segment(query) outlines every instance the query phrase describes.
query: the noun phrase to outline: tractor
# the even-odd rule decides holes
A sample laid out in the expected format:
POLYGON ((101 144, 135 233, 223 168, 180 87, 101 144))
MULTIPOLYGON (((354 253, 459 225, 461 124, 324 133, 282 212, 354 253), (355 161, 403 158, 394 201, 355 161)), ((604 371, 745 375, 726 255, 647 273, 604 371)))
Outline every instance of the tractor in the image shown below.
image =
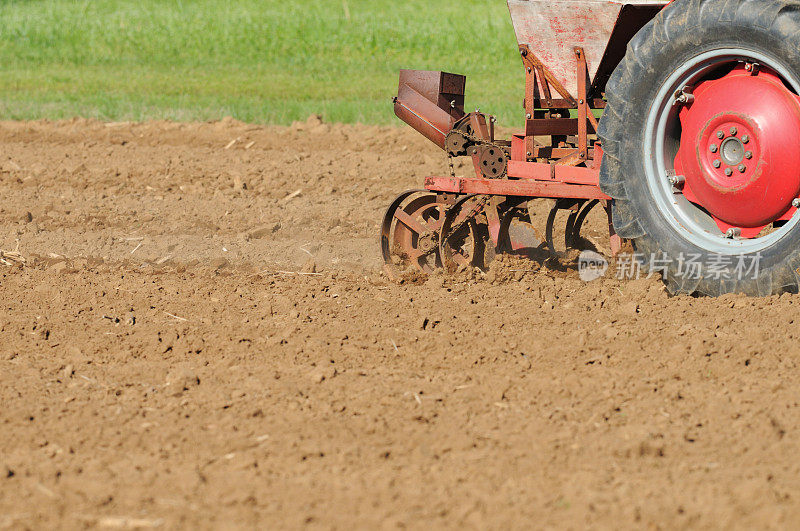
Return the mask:
POLYGON ((425 177, 423 188, 402 193, 388 207, 380 228, 380 251, 390 277, 409 267, 424 273, 473 267, 484 268, 497 252, 518 250, 530 245, 528 209, 535 198, 552 200, 541 245, 555 254, 554 223, 559 212, 567 216, 562 245, 569 247, 580 241, 580 229, 591 209, 602 206, 608 221, 610 255, 616 255, 627 241, 641 267, 659 271, 670 293, 715 296, 734 292, 757 296, 799 291, 800 275, 800 3, 782 0, 507 0, 525 76, 524 98, 525 130, 504 139, 495 137, 495 116, 464 110, 465 76, 437 71, 401 70, 394 114, 443 150, 451 162, 449 175, 425 177), (456 156, 471 159, 470 176, 457 176, 451 163, 456 156))

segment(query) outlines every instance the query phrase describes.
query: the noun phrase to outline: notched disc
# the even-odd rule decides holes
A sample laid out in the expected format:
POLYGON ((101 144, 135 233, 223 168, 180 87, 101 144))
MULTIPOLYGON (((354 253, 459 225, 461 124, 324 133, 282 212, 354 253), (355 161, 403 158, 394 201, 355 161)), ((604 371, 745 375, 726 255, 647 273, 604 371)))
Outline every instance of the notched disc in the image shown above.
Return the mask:
POLYGON ((487 178, 493 179, 503 177, 506 173, 508 158, 505 150, 493 145, 486 145, 481 148, 480 157, 480 168, 483 175, 487 178))
POLYGON ((445 139, 445 149, 450 156, 463 156, 467 154, 467 149, 468 140, 460 131, 453 130, 448 133, 445 139))

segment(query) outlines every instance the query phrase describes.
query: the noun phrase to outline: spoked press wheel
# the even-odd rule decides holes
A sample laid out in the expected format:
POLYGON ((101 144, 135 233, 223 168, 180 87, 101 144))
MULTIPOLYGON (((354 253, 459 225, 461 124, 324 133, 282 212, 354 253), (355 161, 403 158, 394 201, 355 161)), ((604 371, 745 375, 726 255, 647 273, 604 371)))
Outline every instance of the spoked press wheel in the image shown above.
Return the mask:
POLYGON ((386 211, 381 228, 381 251, 385 264, 384 269, 390 277, 397 278, 400 272, 410 269, 429 274, 444 264, 454 264, 453 270, 459 266, 471 266, 482 267, 486 260, 485 253, 487 248, 488 230, 485 223, 481 223, 474 214, 481 214, 478 196, 465 196, 453 204, 443 202, 437 194, 422 190, 410 190, 399 195, 386 211), (441 246, 441 234, 446 234, 445 244, 441 246), (443 261, 442 252, 447 256, 443 261))
POLYGON ((477 267, 483 269, 494 259, 495 247, 490 242, 489 232, 483 208, 488 197, 479 195, 468 195, 458 199, 447 212, 442 223, 439 254, 444 268, 449 272, 455 272, 458 268, 477 267))
POLYGON ((677 0, 666 7, 632 39, 625 57, 605 87, 608 103, 599 127, 605 153, 600 176, 601 189, 613 198, 613 223, 618 235, 632 240, 637 258, 644 268, 661 271, 668 288, 673 293, 699 293, 713 296, 733 292, 763 295, 797 290, 800 277, 800 216, 795 205, 800 205, 800 95, 800 13, 795 4, 779 0, 677 0))
POLYGON ((410 268, 429 274, 442 263, 439 257, 439 232, 447 205, 439 201, 436 194, 423 190, 411 190, 401 194, 394 200, 385 213, 381 228, 381 251, 385 264, 384 268, 390 277, 396 277, 399 271, 410 268))

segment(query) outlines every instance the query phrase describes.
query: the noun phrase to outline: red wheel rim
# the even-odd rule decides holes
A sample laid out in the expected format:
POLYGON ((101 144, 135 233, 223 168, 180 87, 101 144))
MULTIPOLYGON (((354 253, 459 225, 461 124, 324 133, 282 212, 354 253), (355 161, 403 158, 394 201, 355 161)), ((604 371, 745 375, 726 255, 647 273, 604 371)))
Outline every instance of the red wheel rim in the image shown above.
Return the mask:
POLYGON ((676 173, 683 176, 681 191, 688 200, 706 210, 724 233, 733 228, 744 238, 755 237, 774 222, 791 218, 795 211, 792 202, 800 193, 800 98, 790 91, 774 72, 748 63, 739 65, 723 76, 702 81, 692 89, 692 101, 684 105, 679 114, 681 128, 680 145, 674 161, 676 173))

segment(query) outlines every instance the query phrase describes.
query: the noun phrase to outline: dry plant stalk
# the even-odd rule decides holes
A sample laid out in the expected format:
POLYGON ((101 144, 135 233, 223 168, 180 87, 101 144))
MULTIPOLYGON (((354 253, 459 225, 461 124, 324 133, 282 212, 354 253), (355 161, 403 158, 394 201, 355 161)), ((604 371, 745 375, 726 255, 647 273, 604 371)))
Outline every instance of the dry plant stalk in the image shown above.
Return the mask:
POLYGON ((20 253, 18 248, 12 251, 7 251, 0 249, 0 264, 7 266, 12 266, 18 264, 24 265, 26 261, 25 257, 20 253))

